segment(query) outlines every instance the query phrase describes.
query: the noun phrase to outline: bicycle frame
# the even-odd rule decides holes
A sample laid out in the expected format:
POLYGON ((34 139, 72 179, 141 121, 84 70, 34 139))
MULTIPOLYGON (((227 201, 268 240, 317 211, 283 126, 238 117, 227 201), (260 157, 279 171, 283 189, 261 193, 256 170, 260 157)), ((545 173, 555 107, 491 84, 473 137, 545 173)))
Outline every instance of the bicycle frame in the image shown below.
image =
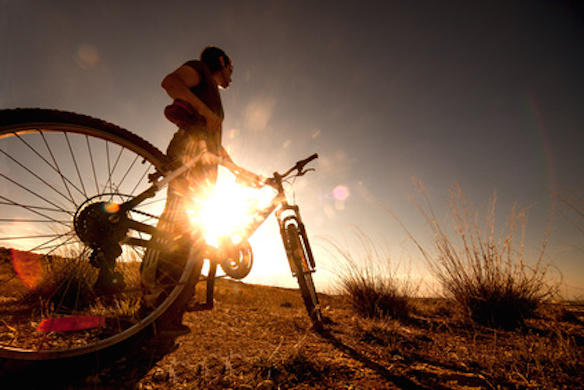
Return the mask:
MULTIPOLYGON (((273 183, 265 183, 274 188, 277 192, 267 207, 258 211, 252 223, 247 225, 239 235, 243 239, 248 240, 273 212, 276 211, 276 217, 278 221, 283 240, 285 241, 284 232, 288 223, 295 223, 304 237, 306 236, 305 228, 300 215, 298 206, 289 204, 283 186, 283 180, 295 169, 299 169, 299 177, 302 173, 302 167, 294 167, 284 174, 274 173, 273 178, 273 183), (283 215, 288 212, 292 213, 289 215, 283 215)), ((201 152, 196 156, 179 167, 160 176, 155 175, 152 186, 132 199, 120 205, 120 212, 123 213, 129 211, 145 200, 152 197, 174 180, 196 165, 200 160, 207 160, 211 163, 218 163, 231 171, 237 175, 238 173, 238 167, 230 161, 226 160, 207 151, 206 145, 205 141, 200 141, 200 145, 201 152), (156 176, 162 177, 159 181, 154 181, 156 176)), ((156 230, 151 226, 138 223, 130 220, 131 228, 150 234, 156 230)), ((127 243, 131 245, 144 245, 145 241, 140 239, 130 238, 127 243)), ((307 249, 311 269, 314 269, 315 265, 314 259, 309 245, 307 249)), ((317 157, 316 154, 307 159, 309 161, 317 157)))
POLYGON ((260 210, 256 211, 252 222, 242 229, 238 236, 243 240, 248 240, 274 211, 279 227, 280 232, 289 260, 290 258, 289 250, 286 242, 286 232, 287 226, 291 223, 295 224, 303 238, 305 248, 308 256, 310 271, 314 273, 315 263, 311 248, 306 238, 306 231, 300 215, 299 207, 296 205, 289 205, 283 186, 283 180, 285 176, 283 176, 275 172, 273 178, 275 182, 271 185, 277 192, 266 207, 260 210))
MULTIPOLYGON (((252 222, 243 228, 238 234, 239 238, 243 241, 247 241, 274 211, 279 227, 280 233, 293 276, 302 277, 298 273, 306 272, 311 273, 315 272, 315 262, 298 206, 289 204, 286 195, 283 185, 284 180, 295 170, 299 171, 294 176, 304 176, 303 166, 318 156, 315 154, 300 162, 283 174, 275 172, 272 177, 263 184, 269 185, 276 190, 276 194, 265 208, 256 211, 252 222), (294 224, 299 236, 300 242, 306 254, 307 260, 304 265, 306 271, 299 270, 294 264, 295 255, 289 240, 287 231, 290 224, 294 224)), ((202 160, 221 165, 238 175, 238 167, 229 160, 224 159, 207 151, 205 142, 201 141, 199 154, 178 168, 163 174, 158 173, 151 178, 153 182, 152 186, 132 199, 120 205, 120 212, 125 213, 129 211, 145 200, 152 197, 170 183, 202 160)), ((218 261, 219 249, 207 246, 207 258, 210 262, 209 272, 206 279, 207 285, 207 302, 199 305, 197 310, 211 309, 213 305, 213 298, 214 282, 218 261)), ((157 228, 130 220, 127 220, 128 227, 132 229, 150 234, 155 232, 157 228)), ((147 246, 149 241, 135 238, 128 238, 126 244, 147 246)))

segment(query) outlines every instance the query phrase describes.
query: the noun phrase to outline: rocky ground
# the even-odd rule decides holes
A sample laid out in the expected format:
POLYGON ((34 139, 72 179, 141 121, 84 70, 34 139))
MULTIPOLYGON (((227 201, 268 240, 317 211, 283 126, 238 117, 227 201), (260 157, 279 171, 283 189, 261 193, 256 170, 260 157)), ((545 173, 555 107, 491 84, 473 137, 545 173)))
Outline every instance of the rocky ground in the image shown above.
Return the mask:
POLYGON ((193 332, 173 339, 164 339, 142 335, 117 348, 95 355, 55 362, 1 362, 2 388, 27 389, 246 389, 451 389, 583 388, 580 377, 584 369, 584 323, 579 307, 555 306, 537 319, 529 321, 523 329, 508 331, 488 329, 467 323, 444 300, 416 300, 409 321, 363 319, 353 314, 341 297, 321 296, 327 322, 324 334, 315 333, 304 310, 298 291, 250 285, 225 280, 217 283, 214 310, 187 313, 184 320, 193 332))

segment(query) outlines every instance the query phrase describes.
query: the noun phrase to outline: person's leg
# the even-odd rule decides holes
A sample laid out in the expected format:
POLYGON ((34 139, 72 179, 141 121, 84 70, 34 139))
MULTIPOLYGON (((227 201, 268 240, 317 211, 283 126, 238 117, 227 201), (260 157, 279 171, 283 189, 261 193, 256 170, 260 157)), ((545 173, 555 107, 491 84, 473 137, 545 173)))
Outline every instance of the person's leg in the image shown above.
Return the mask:
MULTIPOLYGON (((166 288, 159 288, 160 294, 157 299, 162 300, 171 292, 183 273, 189 256, 201 257, 193 260, 203 261, 204 242, 196 231, 189 217, 196 213, 197 207, 196 197, 200 194, 201 181, 198 167, 195 167, 170 183, 164 215, 165 230, 172 232, 165 241, 163 250, 159 250, 159 256, 156 268, 156 280, 158 285, 166 288)), ((199 271, 193 273, 192 279, 183 287, 183 291, 172 306, 157 322, 160 334, 172 336, 188 333, 189 328, 181 323, 188 303, 195 291, 195 287, 200 273, 200 264, 199 271)), ((179 130, 175 135, 168 148, 168 155, 175 158, 182 164, 198 155, 198 143, 196 138, 187 135, 187 131, 179 130)))

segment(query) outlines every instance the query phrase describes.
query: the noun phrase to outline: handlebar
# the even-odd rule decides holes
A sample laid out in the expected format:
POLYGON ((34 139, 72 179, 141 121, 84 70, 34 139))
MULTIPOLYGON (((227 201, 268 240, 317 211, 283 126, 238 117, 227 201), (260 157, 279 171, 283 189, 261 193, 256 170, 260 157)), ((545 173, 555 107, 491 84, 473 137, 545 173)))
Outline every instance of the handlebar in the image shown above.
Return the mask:
POLYGON ((276 189, 281 190, 282 181, 292 174, 294 171, 298 171, 294 176, 302 176, 306 173, 310 171, 314 171, 314 169, 303 169, 306 165, 318 157, 318 153, 314 153, 314 154, 302 160, 296 162, 294 166, 284 173, 274 172, 273 176, 266 179, 265 184, 275 188, 276 189))
MULTIPOLYGON (((294 166, 284 173, 282 174, 275 172, 271 178, 267 178, 263 183, 278 189, 283 179, 287 178, 292 172, 297 171, 296 176, 302 176, 310 171, 314 171, 314 169, 310 169, 304 170, 304 167, 319 156, 316 152, 310 156, 302 160, 296 162, 294 166)), ((213 161, 224 166, 236 174, 236 175, 240 173, 238 168, 230 159, 226 160, 219 156, 207 152, 207 146, 205 141, 201 141, 199 146, 204 152, 197 158, 185 163, 181 169, 187 169, 194 164, 205 155, 213 161)))
POLYGON ((303 170, 305 166, 313 160, 317 158, 318 158, 318 154, 316 153, 303 160, 298 161, 295 165, 295 166, 288 170, 286 173, 282 174, 275 173, 274 176, 277 174, 282 178, 284 178, 290 175, 293 171, 297 170, 298 172, 297 176, 301 176, 305 174, 305 173, 314 169, 303 170))

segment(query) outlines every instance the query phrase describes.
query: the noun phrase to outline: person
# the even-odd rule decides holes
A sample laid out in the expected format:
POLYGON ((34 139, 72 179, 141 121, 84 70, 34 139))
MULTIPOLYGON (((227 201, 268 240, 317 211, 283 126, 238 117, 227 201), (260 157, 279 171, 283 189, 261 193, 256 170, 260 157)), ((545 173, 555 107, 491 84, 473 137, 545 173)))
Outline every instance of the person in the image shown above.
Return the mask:
MULTIPOLYGON (((226 89, 230 86, 233 69, 232 61, 222 49, 214 46, 208 46, 202 52, 199 60, 188 61, 163 79, 161 86, 174 102, 165 109, 165 116, 179 127, 169 144, 167 154, 179 166, 200 153, 201 141, 205 141, 208 151, 230 162, 237 170, 237 174, 245 177, 252 182, 260 183, 261 178, 248 171, 235 165, 222 144, 222 125, 224 113, 219 89, 226 89)), ((142 271, 142 283, 147 289, 145 300, 146 305, 155 306, 170 292, 159 286, 171 285, 170 280, 176 282, 181 274, 190 250, 202 252, 203 240, 199 229, 194 229, 191 216, 198 213, 199 204, 198 200, 214 188, 217 178, 218 169, 217 164, 206 161, 197 164, 184 174, 170 183, 168 188, 166 205, 157 227, 161 234, 155 234, 152 238, 154 246, 148 249, 144 259, 142 271)), ((162 332, 169 334, 182 334, 191 331, 181 323, 185 308, 182 304, 174 312, 166 314, 162 332)), ((195 286, 191 286, 193 294, 195 286)))

